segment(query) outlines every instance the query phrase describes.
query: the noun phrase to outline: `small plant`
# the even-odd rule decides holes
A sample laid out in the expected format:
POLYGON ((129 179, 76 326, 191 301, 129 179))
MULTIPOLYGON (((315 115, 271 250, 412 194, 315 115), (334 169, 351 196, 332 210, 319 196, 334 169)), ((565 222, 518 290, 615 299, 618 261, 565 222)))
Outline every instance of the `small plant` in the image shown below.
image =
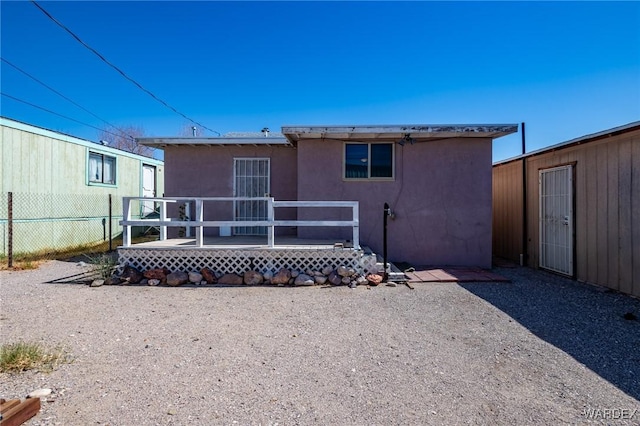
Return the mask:
POLYGON ((40 344, 34 343, 18 342, 20 343, 4 344, 0 347, 0 373, 11 372, 20 372, 36 368, 46 371, 51 371, 60 363, 68 361, 61 349, 47 350, 40 344))
POLYGON ((111 277, 115 270, 117 266, 117 262, 114 257, 108 254, 103 253, 103 254, 94 257, 86 254, 84 256, 88 258, 93 267, 92 271, 96 273, 100 279, 106 279, 111 277))

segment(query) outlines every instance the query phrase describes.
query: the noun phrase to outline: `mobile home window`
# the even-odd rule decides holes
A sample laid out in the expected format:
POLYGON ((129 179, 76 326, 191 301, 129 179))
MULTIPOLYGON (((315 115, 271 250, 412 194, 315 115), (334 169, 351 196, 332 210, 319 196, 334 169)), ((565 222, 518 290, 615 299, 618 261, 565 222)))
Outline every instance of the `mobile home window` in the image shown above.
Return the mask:
POLYGON ((112 156, 91 152, 89 154, 89 181, 92 183, 98 183, 115 185, 116 181, 116 158, 112 156))
POLYGON ((344 179, 386 179, 393 178, 393 143, 345 143, 345 152, 344 179))

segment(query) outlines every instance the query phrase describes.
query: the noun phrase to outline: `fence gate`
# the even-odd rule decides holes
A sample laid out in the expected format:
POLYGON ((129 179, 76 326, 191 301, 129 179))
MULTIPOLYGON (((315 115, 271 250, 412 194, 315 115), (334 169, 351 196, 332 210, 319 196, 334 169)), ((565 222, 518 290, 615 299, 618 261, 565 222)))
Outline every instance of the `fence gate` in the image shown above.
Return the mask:
POLYGON ((573 205, 573 179, 572 166, 568 165, 539 171, 540 216, 540 252, 539 261, 540 267, 546 269, 571 276, 573 275, 573 230, 574 226, 573 205))
MULTIPOLYGON (((269 196, 270 190, 270 158, 234 158, 234 197, 262 197, 269 196)), ((261 200, 254 201, 234 201, 234 220, 267 220, 268 210, 267 201, 261 200)), ((253 226, 255 227, 234 227, 234 235, 267 235, 267 227, 253 226)))

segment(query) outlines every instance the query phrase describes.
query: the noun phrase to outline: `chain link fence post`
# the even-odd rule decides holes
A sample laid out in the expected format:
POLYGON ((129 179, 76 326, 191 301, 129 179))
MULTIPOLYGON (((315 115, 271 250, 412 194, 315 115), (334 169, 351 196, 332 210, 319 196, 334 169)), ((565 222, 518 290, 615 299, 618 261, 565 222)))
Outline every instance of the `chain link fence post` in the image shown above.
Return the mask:
POLYGON ((109 224, 108 228, 109 236, 109 252, 113 252, 112 243, 112 235, 113 237, 112 230, 112 222, 113 218, 112 211, 112 194, 108 194, 108 208, 109 224))
POLYGON ((7 210, 8 216, 8 245, 7 249, 8 253, 8 267, 11 268, 13 267, 13 193, 8 191, 8 212, 7 210))

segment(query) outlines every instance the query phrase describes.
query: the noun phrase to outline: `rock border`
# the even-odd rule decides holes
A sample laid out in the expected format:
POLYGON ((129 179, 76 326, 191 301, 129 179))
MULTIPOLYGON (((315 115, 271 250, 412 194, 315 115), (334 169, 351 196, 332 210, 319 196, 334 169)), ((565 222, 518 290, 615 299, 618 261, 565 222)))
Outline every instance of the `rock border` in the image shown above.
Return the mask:
POLYGON ((186 284, 198 286, 214 285, 277 286, 314 286, 323 285, 356 287, 365 285, 372 286, 377 286, 384 280, 381 272, 370 272, 366 274, 360 274, 355 269, 342 265, 335 267, 327 266, 319 270, 309 270, 301 271, 294 269, 282 268, 275 272, 269 271, 263 273, 253 270, 247 270, 243 274, 225 273, 205 267, 198 271, 171 271, 165 267, 146 270, 144 272, 128 264, 119 275, 115 275, 105 280, 94 280, 89 286, 98 287, 104 285, 140 285, 178 287, 186 284))

